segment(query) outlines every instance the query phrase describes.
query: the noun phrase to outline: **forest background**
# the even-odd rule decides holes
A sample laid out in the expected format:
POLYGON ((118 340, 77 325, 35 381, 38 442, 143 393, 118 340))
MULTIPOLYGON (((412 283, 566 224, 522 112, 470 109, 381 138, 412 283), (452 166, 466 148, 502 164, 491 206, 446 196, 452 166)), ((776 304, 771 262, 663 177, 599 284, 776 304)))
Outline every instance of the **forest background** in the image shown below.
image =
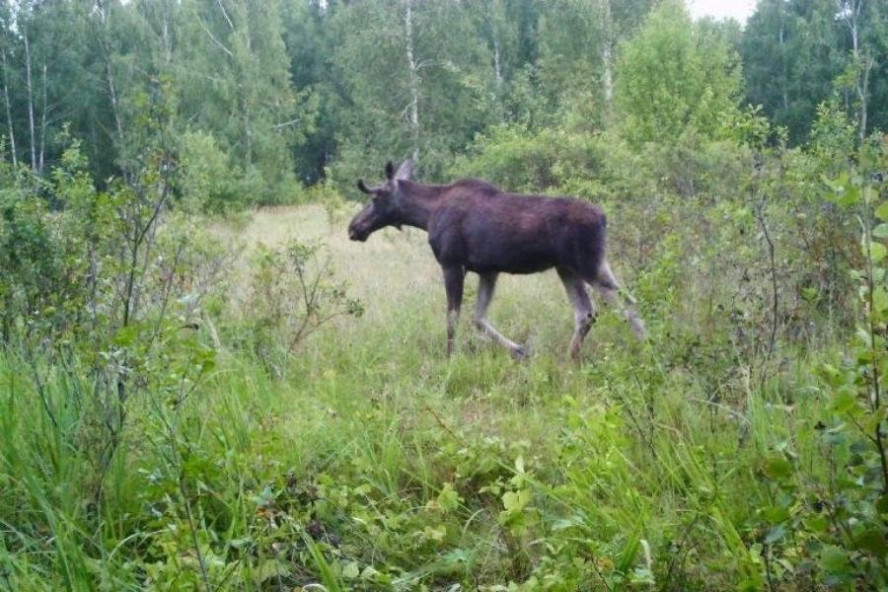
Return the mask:
POLYGON ((774 590, 873 589, 888 586, 888 450, 883 380, 888 367, 888 189, 888 4, 874 0, 761 0, 748 22, 693 20, 681 0, 303 0, 21 0, 0 6, 2 156, 0 182, 0 590, 191 589, 774 590), (608 212, 611 257, 650 327, 649 341, 632 343, 615 315, 601 314, 581 364, 565 359, 570 307, 549 275, 505 282, 493 313, 498 326, 532 346, 531 361, 516 364, 464 327, 455 359, 444 358, 442 281, 420 233, 385 231, 361 248, 345 240, 346 217, 357 210, 355 180, 379 181, 385 161, 417 157, 419 179, 428 183, 475 175, 517 192, 568 195, 601 203, 608 212))

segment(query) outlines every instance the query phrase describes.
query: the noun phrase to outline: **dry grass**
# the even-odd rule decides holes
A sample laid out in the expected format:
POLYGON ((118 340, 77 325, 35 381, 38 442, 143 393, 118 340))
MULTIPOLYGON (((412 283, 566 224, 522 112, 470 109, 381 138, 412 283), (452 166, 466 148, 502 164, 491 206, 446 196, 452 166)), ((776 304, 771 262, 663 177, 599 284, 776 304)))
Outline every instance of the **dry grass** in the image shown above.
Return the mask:
MULTIPOLYGON (((407 316, 420 319, 419 331, 428 331, 443 340, 446 299, 440 270, 428 245, 426 232, 409 228, 400 231, 390 228, 377 232, 365 244, 348 240, 346 229, 351 216, 360 208, 355 204, 347 204, 336 209, 316 205, 264 208, 251 213, 245 221, 218 228, 220 234, 240 246, 239 268, 246 272, 249 255, 257 244, 279 246, 292 239, 321 242, 337 276, 347 281, 350 293, 366 303, 366 315, 361 323, 384 324, 396 330, 404 325, 407 316)), ((561 355, 571 336, 573 317, 561 284, 553 272, 526 276, 502 275, 497 285, 497 294, 491 309, 491 319, 505 334, 537 351, 561 355)), ((473 275, 468 277, 460 342, 469 347, 482 346, 467 322, 474 304, 477 282, 473 275)), ((586 347, 592 352, 596 340, 594 331, 586 347)))
MULTIPOLYGON (((229 233, 243 246, 240 260, 244 266, 250 254, 258 243, 274 248, 295 239, 304 242, 319 242, 323 247, 324 257, 328 257, 337 276, 347 280, 351 293, 368 304, 368 312, 373 319, 374 302, 386 299, 399 301, 397 307, 385 306, 388 311, 419 299, 428 299, 436 295, 441 284, 440 273, 425 240, 425 234, 414 230, 402 232, 392 229, 382 230, 365 243, 358 243, 348 240, 346 228, 352 212, 357 210, 357 205, 332 212, 319 205, 265 208, 255 211, 241 229, 226 228, 222 232, 229 233)), ((440 295, 443 301, 443 288, 440 295)))

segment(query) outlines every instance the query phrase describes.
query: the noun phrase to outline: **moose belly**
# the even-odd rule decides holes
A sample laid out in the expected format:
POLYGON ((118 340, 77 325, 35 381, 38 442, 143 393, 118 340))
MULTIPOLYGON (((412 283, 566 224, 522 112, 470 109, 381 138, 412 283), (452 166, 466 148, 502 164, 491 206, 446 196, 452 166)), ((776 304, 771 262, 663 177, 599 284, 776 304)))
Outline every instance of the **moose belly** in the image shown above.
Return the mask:
POLYGON ((486 249, 475 249, 469 250, 464 264, 467 270, 480 273, 491 272, 502 272, 516 274, 529 274, 544 271, 553 267, 556 261, 553 253, 546 249, 532 249, 525 245, 517 245, 505 243, 486 249))

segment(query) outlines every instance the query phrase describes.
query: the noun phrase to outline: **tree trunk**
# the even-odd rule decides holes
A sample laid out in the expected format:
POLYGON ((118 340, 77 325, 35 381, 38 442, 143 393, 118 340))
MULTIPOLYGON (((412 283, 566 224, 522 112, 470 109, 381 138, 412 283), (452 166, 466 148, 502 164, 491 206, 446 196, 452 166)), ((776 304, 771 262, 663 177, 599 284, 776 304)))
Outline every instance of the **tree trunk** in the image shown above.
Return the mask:
POLYGON ((850 4, 850 11, 845 13, 846 14, 845 18, 850 30, 852 41, 852 50, 855 56, 858 54, 859 46, 858 18, 862 7, 863 0, 853 0, 850 4))
POLYGON ((165 4, 164 6, 162 18, 162 40, 164 51, 164 64, 168 65, 172 62, 173 46, 170 31, 169 20, 170 16, 169 11, 169 5, 165 4))
POLYGON ((858 96, 860 103, 860 111, 859 136, 861 147, 866 139, 868 120, 868 90, 869 76, 874 64, 874 58, 869 55, 861 58, 862 62, 861 67, 863 71, 858 80, 857 88, 858 96))
POLYGON ((494 63, 495 77, 497 92, 501 93, 503 85, 504 79, 502 71, 501 54, 499 39, 495 31, 493 33, 494 63))
POLYGON ((867 129, 867 115, 868 107, 867 102, 869 75, 874 63, 872 56, 864 55, 859 46, 859 19, 863 6, 864 0, 852 0, 848 2, 839 2, 839 10, 850 31, 852 42, 852 58, 858 71, 856 78, 856 92, 860 103, 859 124, 859 138, 861 145, 865 142, 867 129))
POLYGON ((115 125, 119 141, 122 147, 124 135, 122 121, 120 115, 115 84, 114 80, 113 69, 110 59, 108 43, 103 43, 105 50, 106 81, 108 86, 110 102, 112 107, 112 111, 115 121, 115 125))
POLYGON ((41 118, 40 141, 40 147, 38 161, 38 172, 42 172, 44 168, 45 146, 47 123, 47 65, 44 63, 42 71, 42 103, 41 118))
MULTIPOLYGON (((252 164, 253 155, 252 152, 253 148, 252 135, 253 132, 251 120, 251 99, 249 87, 247 82, 249 73, 244 71, 243 64, 238 68, 241 73, 241 81, 240 85, 243 92, 243 99, 244 121, 246 148, 246 157, 247 171, 252 164)), ((250 19, 248 15, 243 21, 243 26, 247 29, 245 35, 246 47, 248 55, 252 55, 251 32, 249 28, 250 24, 250 19)), ((225 12, 223 3, 218 2, 233 32, 234 28, 232 21, 225 12)))
POLYGON ((244 87, 242 103, 244 123, 245 143, 245 162, 248 170, 252 163, 252 132, 249 100, 247 95, 247 91, 244 87))
POLYGON ((31 166, 33 171, 37 171, 36 141, 35 132, 34 110, 30 46, 29 41, 28 32, 25 28, 23 35, 26 63, 26 85, 28 106, 30 144, 31 166))
POLYGON ((784 111, 787 112, 789 108, 788 85, 788 81, 787 60, 785 50, 785 40, 784 17, 783 9, 781 7, 779 37, 780 57, 782 64, 783 75, 781 82, 781 87, 784 111))
POLYGON ((411 97, 409 116, 409 121, 412 134, 413 146, 413 158, 417 161, 419 154, 419 128, 420 124, 419 119, 419 82, 414 54, 413 32, 412 19, 412 0, 404 0, 405 6, 406 59, 407 59, 411 97))
MULTIPOLYGON (((118 138, 119 148, 122 150, 124 142, 124 134, 114 78, 113 67, 111 61, 111 49, 108 37, 110 15, 109 14, 110 8, 106 6, 101 0, 96 0, 96 7, 100 18, 101 28, 100 35, 103 58, 105 63, 106 83, 108 87, 109 96, 117 134, 118 138)), ((128 173, 124 171, 125 176, 128 173)))
POLYGON ((493 53, 493 63, 495 90, 498 101, 502 100, 503 89, 505 76, 503 70, 503 66, 502 43, 501 38, 503 7, 501 3, 495 0, 489 4, 487 9, 483 16, 489 32, 490 39, 490 43, 493 53))
POLYGON ((602 81, 604 100, 604 115, 605 121, 609 120, 612 106, 614 89, 613 80, 613 47, 614 45, 612 15, 611 11, 610 0, 601 0, 600 15, 600 26, 602 33, 602 52, 601 56, 603 69, 602 81))
POLYGON ((13 166, 17 166, 17 159, 15 138, 8 82, 8 71, 7 54, 4 48, 2 54, 3 76, 3 88, 6 110, 7 123, 9 132, 10 149, 13 166))

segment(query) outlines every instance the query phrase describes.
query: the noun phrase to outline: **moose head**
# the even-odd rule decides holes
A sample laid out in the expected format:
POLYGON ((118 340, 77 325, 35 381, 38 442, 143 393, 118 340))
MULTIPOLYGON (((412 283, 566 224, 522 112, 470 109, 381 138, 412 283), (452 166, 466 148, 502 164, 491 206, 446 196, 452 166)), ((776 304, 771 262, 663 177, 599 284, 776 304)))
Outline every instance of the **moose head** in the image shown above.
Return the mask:
POLYGON ((402 163, 396 171, 392 162, 388 162, 385 167, 386 182, 381 185, 369 189, 362 179, 358 181, 357 186, 362 192, 372 196, 370 203, 358 214, 354 218, 349 225, 348 234, 350 239, 363 242, 375 231, 386 226, 394 226, 399 229, 404 221, 402 211, 404 198, 403 181, 409 181, 413 171, 413 161, 409 159, 402 163))

